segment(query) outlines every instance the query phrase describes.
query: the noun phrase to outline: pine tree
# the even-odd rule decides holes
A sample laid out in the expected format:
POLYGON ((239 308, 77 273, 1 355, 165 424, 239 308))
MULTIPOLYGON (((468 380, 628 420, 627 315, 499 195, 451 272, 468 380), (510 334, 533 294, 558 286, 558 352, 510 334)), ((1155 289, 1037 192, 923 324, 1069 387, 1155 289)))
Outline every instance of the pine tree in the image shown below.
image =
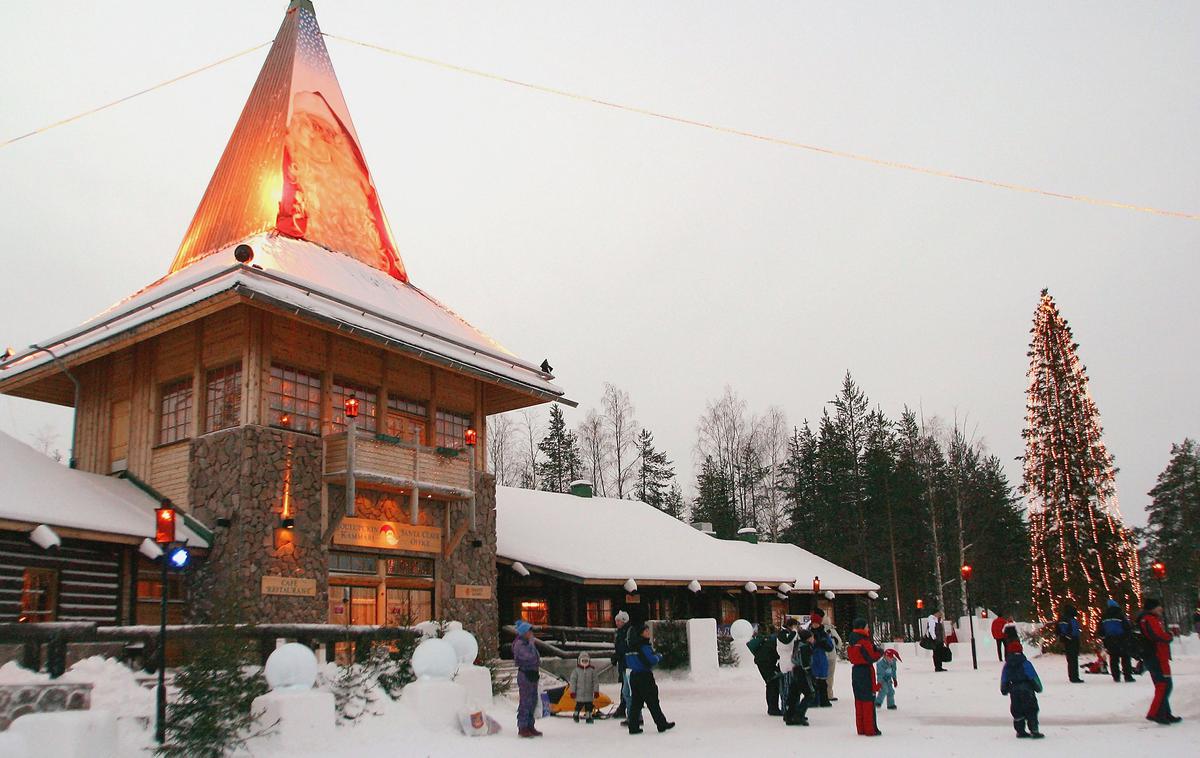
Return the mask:
POLYGON ((661 510, 665 509, 666 486, 674 476, 673 464, 667 457, 666 452, 655 450, 652 433, 643 428, 637 439, 637 449, 638 460, 634 493, 634 497, 661 510))
POLYGON ((217 627, 213 634, 201 638, 193 645, 189 660, 176 671, 174 683, 178 693, 168 705, 166 743, 156 753, 167 758, 221 758, 244 746, 249 739, 262 733, 250 733, 255 721, 260 714, 252 712, 252 701, 268 691, 261 670, 248 667, 251 662, 245 640, 237 636, 232 627, 217 627))
POLYGON ((692 514, 693 521, 712 523, 717 536, 724 539, 734 539, 739 526, 732 496, 733 487, 722 468, 710 457, 706 457, 697 478, 697 493, 692 514))
POLYGON ((677 482, 672 482, 671 486, 664 499, 664 504, 662 510, 669 515, 680 520, 685 520, 686 516, 686 508, 681 489, 677 482))
POLYGON ((1025 442, 1023 493, 1029 498, 1034 611, 1041 620, 1051 619, 1064 602, 1079 607, 1085 621, 1097 617, 1106 600, 1112 598, 1126 608, 1135 607, 1140 595, 1137 554, 1129 532, 1121 521, 1116 493, 1114 461, 1104 445, 1097 406, 1090 396, 1086 371, 1079 359, 1071 331, 1047 290, 1043 290, 1035 315, 1029 354, 1030 361, 1025 442))
POLYGON ((1192 439, 1185 439, 1181 444, 1172 445, 1171 458, 1167 466, 1158 476, 1155 486, 1149 491, 1152 501, 1148 509, 1148 524, 1145 531, 1147 558, 1163 562, 1168 568, 1167 578, 1163 583, 1167 596, 1164 600, 1172 617, 1177 619, 1189 610, 1186 606, 1194 597, 1195 589, 1200 583, 1200 450, 1192 439))
POLYGON ((541 490, 563 493, 568 491, 570 482, 578 478, 582 467, 581 457, 577 441, 573 432, 567 429, 561 407, 556 403, 551 408, 547 434, 539 444, 537 449, 543 454, 543 459, 537 463, 537 476, 541 490))

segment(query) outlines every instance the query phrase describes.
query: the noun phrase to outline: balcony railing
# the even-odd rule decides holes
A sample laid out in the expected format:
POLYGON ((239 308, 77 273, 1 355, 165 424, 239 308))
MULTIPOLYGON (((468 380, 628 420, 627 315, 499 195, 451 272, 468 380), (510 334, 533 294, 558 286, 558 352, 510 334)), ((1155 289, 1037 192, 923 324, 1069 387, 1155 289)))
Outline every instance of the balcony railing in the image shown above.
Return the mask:
MULTIPOLYGON (((415 486, 422 494, 441 495, 454 498, 470 498, 473 494, 473 451, 426 447, 383 435, 358 432, 355 438, 353 458, 354 476, 357 482, 391 489, 410 490, 415 486)), ((348 431, 324 436, 324 474, 327 481, 344 481, 347 473, 348 431)))

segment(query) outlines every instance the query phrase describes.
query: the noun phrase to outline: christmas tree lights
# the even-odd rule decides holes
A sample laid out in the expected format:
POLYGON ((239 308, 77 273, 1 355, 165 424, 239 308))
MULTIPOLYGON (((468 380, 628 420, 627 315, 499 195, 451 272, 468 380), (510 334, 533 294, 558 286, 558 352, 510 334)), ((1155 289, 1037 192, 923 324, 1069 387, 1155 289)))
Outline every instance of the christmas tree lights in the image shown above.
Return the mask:
POLYGON ((1140 592, 1137 551, 1130 534, 1121 521, 1116 491, 1114 463, 1103 442, 1098 409, 1090 394, 1086 370, 1079 359, 1071 330, 1046 289, 1035 312, 1029 356, 1023 490, 1029 501, 1034 608, 1039 620, 1052 619, 1064 602, 1077 606, 1086 627, 1097 618, 1105 602, 1111 597, 1128 610, 1136 607, 1140 592))

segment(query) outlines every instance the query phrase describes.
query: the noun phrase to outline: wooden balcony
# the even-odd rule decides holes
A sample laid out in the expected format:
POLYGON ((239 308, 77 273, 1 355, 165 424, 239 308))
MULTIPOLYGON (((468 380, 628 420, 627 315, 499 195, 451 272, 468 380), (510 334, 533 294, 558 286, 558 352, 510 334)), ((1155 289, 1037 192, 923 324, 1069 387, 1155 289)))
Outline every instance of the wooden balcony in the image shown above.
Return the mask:
MULTIPOLYGON (((425 447, 381 435, 359 432, 354 441, 354 477, 359 486, 365 485, 392 491, 410 491, 415 486, 420 493, 454 499, 472 497, 474 484, 473 451, 425 447)), ((324 475, 327 482, 344 482, 347 474, 347 455, 348 431, 324 436, 324 475)))

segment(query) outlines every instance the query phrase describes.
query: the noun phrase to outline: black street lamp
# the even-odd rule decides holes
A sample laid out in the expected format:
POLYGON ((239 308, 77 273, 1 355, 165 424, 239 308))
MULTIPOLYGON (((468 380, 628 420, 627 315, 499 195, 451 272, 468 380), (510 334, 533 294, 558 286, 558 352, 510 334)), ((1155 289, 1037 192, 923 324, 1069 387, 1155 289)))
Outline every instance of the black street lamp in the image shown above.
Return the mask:
POLYGON ((160 608, 160 631, 157 654, 158 679, 156 697, 156 720, 155 739, 161 746, 165 741, 167 699, 165 681, 167 624, 168 616, 168 590, 169 568, 182 569, 189 563, 190 555, 185 545, 175 543, 176 525, 178 514, 170 500, 164 499, 155 513, 156 521, 156 531, 155 540, 162 552, 159 558, 161 565, 160 608))
POLYGON ((975 632, 973 622, 974 613, 971 605, 969 591, 969 582, 973 573, 973 568, 968 564, 964 564, 961 568, 960 572, 962 576, 969 623, 971 648, 973 669, 978 670, 978 665, 975 632))

